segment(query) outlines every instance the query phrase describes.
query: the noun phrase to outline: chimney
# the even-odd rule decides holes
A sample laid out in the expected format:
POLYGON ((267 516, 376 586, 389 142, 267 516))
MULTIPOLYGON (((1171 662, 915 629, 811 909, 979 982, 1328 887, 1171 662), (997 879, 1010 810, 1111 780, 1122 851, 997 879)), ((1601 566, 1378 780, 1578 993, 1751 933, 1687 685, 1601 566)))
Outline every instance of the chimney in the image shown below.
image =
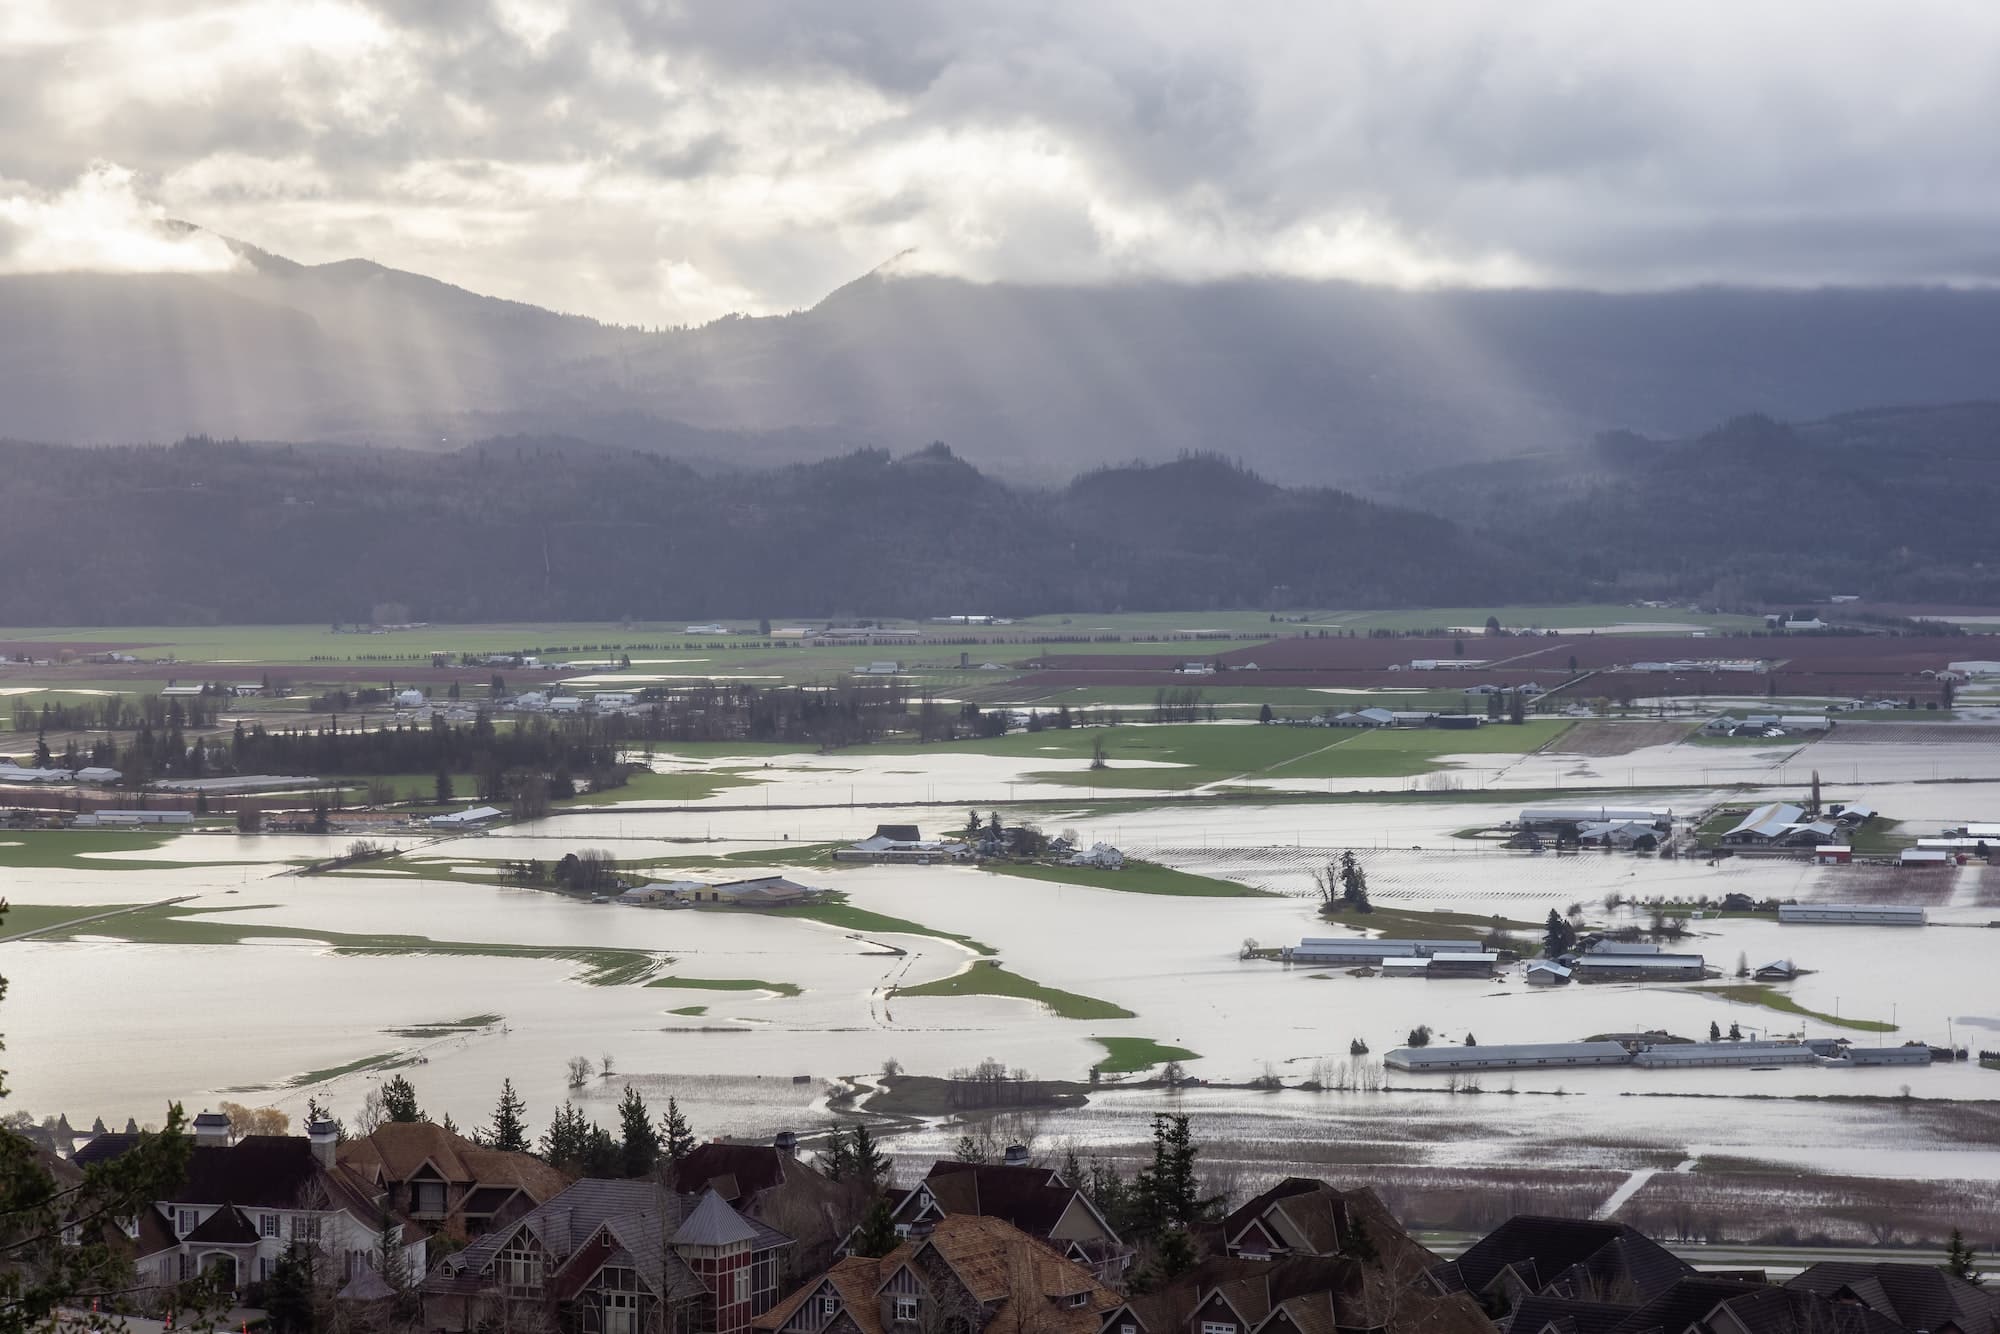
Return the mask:
POLYGON ((193 1120, 194 1140, 196 1147, 226 1147, 230 1144, 231 1130, 229 1119, 220 1113, 205 1110, 193 1120))
POLYGON ((336 1164, 338 1134, 335 1124, 330 1120, 323 1119, 309 1123, 306 1129, 313 1156, 322 1168, 331 1170, 336 1164))
POLYGON ((1011 1144, 1005 1147, 1003 1158, 1003 1165, 1014 1167, 1021 1167, 1029 1165, 1029 1150, 1025 1145, 1017 1144, 1011 1144))
POLYGON ((797 1134, 789 1129, 777 1133, 774 1139, 774 1147, 781 1154, 788 1158, 796 1156, 797 1144, 797 1134))

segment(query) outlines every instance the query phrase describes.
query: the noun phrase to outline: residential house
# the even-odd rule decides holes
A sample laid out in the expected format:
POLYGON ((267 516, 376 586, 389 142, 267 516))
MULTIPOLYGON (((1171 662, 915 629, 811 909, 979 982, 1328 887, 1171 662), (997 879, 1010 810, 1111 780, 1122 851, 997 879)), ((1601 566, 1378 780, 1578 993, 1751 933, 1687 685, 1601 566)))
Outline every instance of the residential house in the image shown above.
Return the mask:
POLYGON ((1639 1232, 1623 1224, 1517 1214, 1453 1259, 1432 1267, 1430 1277, 1441 1292, 1468 1292, 1490 1308, 1510 1308, 1534 1296, 1639 1303, 1650 1300, 1694 1272, 1693 1267, 1639 1232))
POLYGON ((1132 1253, 1084 1193, 1052 1169, 1027 1164, 1024 1153, 1009 1152, 1011 1161, 1000 1164, 977 1164, 937 1159, 922 1181, 896 1201, 891 1215, 900 1235, 908 1235, 925 1225, 950 1216, 975 1216, 999 1219, 1051 1247, 1105 1283, 1120 1283, 1132 1253))
POLYGON ((673 1188, 684 1196, 713 1191, 739 1212, 794 1239, 784 1279, 788 1284, 796 1275, 819 1272, 834 1260, 836 1249, 866 1205, 865 1195, 852 1183, 834 1182, 797 1156, 797 1135, 781 1131, 770 1144, 736 1144, 714 1141, 700 1144, 670 1169, 673 1188))
POLYGON ((1811 1265, 1784 1285, 1787 1289, 1815 1293, 1836 1303, 1863 1307, 1909 1330, 1923 1330, 1935 1334, 2000 1334, 2000 1303, 1987 1291, 1928 1264, 1831 1261, 1811 1265))
POLYGON ((1121 851, 1114 846, 1101 842, 1096 842, 1087 850, 1074 852, 1066 860, 1066 865, 1116 870, 1124 868, 1125 858, 1121 851))
POLYGON ((427 1326, 437 1330, 557 1328, 584 1334, 748 1334, 753 1319, 778 1299, 790 1238, 735 1211, 713 1191, 689 1197, 651 1180, 584 1179, 508 1224, 493 1228, 438 1264, 422 1286, 427 1326))
POLYGON ((846 848, 836 850, 833 855, 835 861, 902 864, 938 864, 951 860, 956 847, 937 840, 924 840, 916 825, 880 825, 872 836, 846 848))
POLYGON ((1613 1292, 1606 1300, 1582 1300, 1553 1296, 1527 1297, 1499 1321, 1506 1334, 1714 1334, 1915 1334, 1905 1327, 1858 1304, 1838 1302, 1808 1290, 1770 1285, 1758 1280, 1717 1274, 1683 1277, 1643 1303, 1613 1292))
POLYGON ((570 1183, 567 1175, 530 1154, 507 1152, 480 1145, 430 1122, 386 1122, 369 1134, 342 1142, 335 1151, 338 1164, 387 1196, 389 1207, 426 1228, 462 1241, 512 1221, 560 1192, 570 1183))
MULTIPOLYGON (((264 1280, 291 1246, 308 1245, 320 1252, 341 1284, 380 1264, 385 1251, 399 1248, 404 1271, 414 1280, 425 1276, 426 1237, 392 1212, 386 1191, 336 1161, 337 1134, 330 1122, 311 1125, 306 1136, 252 1135, 231 1141, 228 1119, 206 1111, 193 1120, 194 1142, 184 1180, 152 1203, 147 1213, 125 1225, 141 1284, 155 1287, 209 1274, 225 1289, 238 1292, 252 1282, 264 1280)), ((115 1159, 133 1147, 139 1136, 103 1133, 76 1154, 78 1167, 115 1159)))
POLYGON ((918 1330, 966 1334, 1105 1334, 1108 1318, 1125 1307, 1119 1294, 1086 1269, 1001 1218, 951 1213, 931 1220, 882 1258, 849 1256, 781 1301, 753 1323, 759 1334, 918 1334, 918 1330))

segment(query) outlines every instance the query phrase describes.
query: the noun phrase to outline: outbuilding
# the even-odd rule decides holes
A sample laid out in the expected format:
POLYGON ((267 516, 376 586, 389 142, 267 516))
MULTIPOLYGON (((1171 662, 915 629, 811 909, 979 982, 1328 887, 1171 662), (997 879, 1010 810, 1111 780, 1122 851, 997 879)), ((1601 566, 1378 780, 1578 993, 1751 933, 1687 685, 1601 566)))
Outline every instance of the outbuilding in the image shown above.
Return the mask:
POLYGON ((1820 924, 1922 926, 1927 924, 1927 912, 1922 906, 1906 905, 1809 903, 1780 905, 1777 918, 1781 924, 1820 924))

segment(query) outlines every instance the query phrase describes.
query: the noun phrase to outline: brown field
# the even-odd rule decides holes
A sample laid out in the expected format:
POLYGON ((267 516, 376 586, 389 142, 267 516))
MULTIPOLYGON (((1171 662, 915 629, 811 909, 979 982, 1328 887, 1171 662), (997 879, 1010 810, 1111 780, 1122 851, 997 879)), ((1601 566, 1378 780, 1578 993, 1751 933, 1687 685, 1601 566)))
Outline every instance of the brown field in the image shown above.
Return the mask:
POLYGON ((1939 906, 1949 901, 1954 891, 1957 873, 1954 868, 1906 869, 1900 867, 1854 864, 1819 868, 1806 901, 1818 903, 1877 903, 1906 905, 1939 906))
POLYGON ((1547 749, 1552 751, 1594 757, 1609 757, 1627 754, 1650 746, 1670 744, 1685 738, 1695 725, 1686 721, 1614 722, 1586 720, 1576 724, 1547 749))
POLYGON ((1768 1245, 1941 1245, 1956 1227, 1969 1238, 2000 1238, 2000 1197, 1987 1182, 1938 1180, 1924 1181, 1809 1175, 1791 1167, 1730 1158, 1704 1158, 1692 1173, 1663 1172, 1650 1179, 1615 1215, 1616 1219, 1664 1241, 1729 1241, 1768 1245))

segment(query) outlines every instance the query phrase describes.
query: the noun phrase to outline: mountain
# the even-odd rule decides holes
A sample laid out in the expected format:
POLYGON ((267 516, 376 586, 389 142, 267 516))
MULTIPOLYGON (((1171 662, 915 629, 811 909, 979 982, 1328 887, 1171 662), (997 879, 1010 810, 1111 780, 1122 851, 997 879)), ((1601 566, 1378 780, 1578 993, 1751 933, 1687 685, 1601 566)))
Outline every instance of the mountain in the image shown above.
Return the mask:
POLYGON ((1877 409, 1793 424, 1751 414, 1683 439, 1654 440, 1611 434, 1581 448, 1416 474, 1384 490, 1386 499, 1443 513, 1536 562, 1551 564, 1620 597, 1691 596, 1722 605, 1809 603, 1842 592, 1891 601, 2000 606, 2000 563, 1993 562, 1993 515, 2000 510, 2000 402, 1877 409))
POLYGON ((1379 474, 1565 448, 1611 429, 1678 439, 1744 413, 1802 421, 1875 406, 2000 398, 2000 292, 1931 289, 1703 290, 1615 295, 1560 291, 1408 291, 1279 280, 1068 287, 989 284, 880 271, 839 289, 809 311, 652 333, 561 315, 358 260, 309 267, 239 244, 240 270, 223 275, 45 275, 0 277, 0 436, 61 442, 164 441, 186 433, 444 448, 495 434, 560 435, 662 453, 700 464, 763 467, 874 446, 901 452, 940 439, 986 470, 1052 483, 1084 467, 1205 450, 1237 458, 1276 481, 1348 485, 1379 474))
POLYGON ((1576 584, 1449 522, 1320 489, 1278 487, 1220 459, 1196 458, 1102 470, 1055 489, 1016 486, 986 475, 939 444, 899 458, 878 449, 760 471, 695 469, 665 457, 564 439, 524 437, 483 442, 450 452, 184 441, 172 446, 74 447, 0 443, 0 569, 0 625, 306 622, 365 619, 376 602, 403 603, 417 618, 442 621, 700 618, 766 612, 806 616, 1259 607, 1281 599, 1354 606, 1501 599, 1522 589, 1562 597, 1576 584))

